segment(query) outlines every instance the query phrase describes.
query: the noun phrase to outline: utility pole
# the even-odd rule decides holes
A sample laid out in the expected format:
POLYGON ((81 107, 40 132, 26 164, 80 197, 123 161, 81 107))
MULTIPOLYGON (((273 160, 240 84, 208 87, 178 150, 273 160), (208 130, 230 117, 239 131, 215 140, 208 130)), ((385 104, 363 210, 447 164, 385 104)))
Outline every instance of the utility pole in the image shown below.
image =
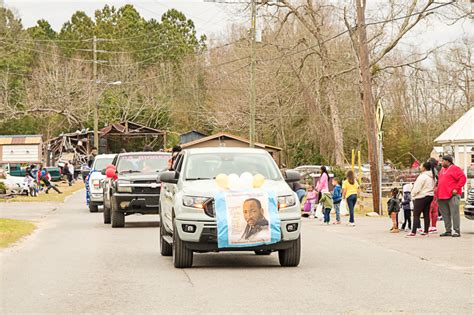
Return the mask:
MULTIPOLYGON (((250 0, 251 12, 251 16, 250 41, 251 47, 250 80, 250 93, 249 106, 250 111, 249 132, 249 146, 253 148, 255 144, 256 132, 255 126, 256 114, 256 34, 257 6, 257 0, 250 0)), ((236 4, 249 3, 246 0, 240 1, 214 0, 203 0, 206 2, 223 3, 232 4, 236 4)), ((263 3, 270 2, 267 0, 261 2, 263 3)))
POLYGON ((249 141, 250 147, 254 147, 255 141, 255 127, 256 105, 256 0, 251 0, 251 63, 250 98, 250 120, 249 141))
POLYGON ((99 110, 99 101, 97 98, 97 43, 97 39, 95 35, 94 35, 92 40, 93 42, 93 46, 92 50, 93 54, 93 93, 95 102, 94 107, 94 148, 95 146, 99 152, 99 134, 98 130, 99 110))
POLYGON ((379 157, 377 145, 377 131, 375 109, 375 104, 372 91, 369 57, 367 41, 365 18, 365 12, 366 0, 356 0, 357 20, 358 45, 359 59, 359 69, 363 107, 367 132, 368 150, 368 158, 369 158, 374 211, 380 214, 381 212, 381 182, 379 166, 379 157))

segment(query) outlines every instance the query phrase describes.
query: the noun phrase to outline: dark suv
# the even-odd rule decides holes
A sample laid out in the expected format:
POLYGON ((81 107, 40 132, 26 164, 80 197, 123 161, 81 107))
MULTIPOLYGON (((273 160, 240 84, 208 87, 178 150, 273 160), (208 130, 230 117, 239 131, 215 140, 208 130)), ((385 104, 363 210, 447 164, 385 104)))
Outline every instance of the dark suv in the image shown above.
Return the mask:
POLYGON ((170 153, 160 152, 135 152, 133 153, 125 153, 117 155, 112 163, 116 168, 116 172, 114 177, 108 177, 104 185, 104 224, 112 223, 112 227, 124 227, 125 223, 125 216, 136 213, 145 214, 159 214, 159 200, 161 185, 158 179, 160 172, 167 169, 168 161, 171 157, 170 153))

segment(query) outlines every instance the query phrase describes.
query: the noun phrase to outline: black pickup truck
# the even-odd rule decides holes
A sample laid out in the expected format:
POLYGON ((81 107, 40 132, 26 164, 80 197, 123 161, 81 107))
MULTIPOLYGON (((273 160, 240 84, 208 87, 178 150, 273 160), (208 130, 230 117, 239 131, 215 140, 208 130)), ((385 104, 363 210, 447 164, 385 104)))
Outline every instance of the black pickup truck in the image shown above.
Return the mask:
POLYGON ((115 176, 110 176, 110 172, 104 183, 103 189, 104 197, 104 224, 112 223, 112 227, 124 227, 125 223, 125 216, 137 213, 144 214, 159 214, 159 200, 161 185, 159 181, 159 176, 161 171, 166 170, 171 154, 163 152, 135 152, 131 153, 123 153, 116 156, 112 163, 116 169, 115 176))

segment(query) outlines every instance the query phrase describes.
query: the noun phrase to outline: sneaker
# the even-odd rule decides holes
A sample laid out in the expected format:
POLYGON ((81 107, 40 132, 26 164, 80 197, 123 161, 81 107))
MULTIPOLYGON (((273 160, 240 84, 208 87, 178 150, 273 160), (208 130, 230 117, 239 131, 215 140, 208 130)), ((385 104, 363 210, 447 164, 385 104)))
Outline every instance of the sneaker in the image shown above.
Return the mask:
POLYGON ((393 229, 389 232, 392 233, 399 233, 399 229, 393 229))
POLYGON ((417 231, 417 233, 422 233, 423 231, 423 229, 422 228, 418 228, 417 231))
POLYGON ((410 232, 412 233, 410 233, 404 236, 407 237, 415 237, 416 235, 417 234, 410 232))
POLYGON ((410 232, 412 230, 409 228, 405 228, 405 232, 410 232))
POLYGON ((455 231, 452 235, 452 237, 460 237, 461 235, 456 232, 455 231))
POLYGON ((437 233, 437 228, 435 227, 430 227, 428 232, 431 233, 437 233))
POLYGON ((425 232, 421 232, 420 234, 421 236, 425 236, 428 237, 429 235, 429 234, 425 232))
POLYGON ((310 220, 311 219, 314 219, 316 217, 313 215, 309 215, 310 220))
POLYGON ((355 227, 355 223, 348 223, 348 226, 355 227))
POLYGON ((440 233, 440 237, 445 237, 452 236, 451 232, 445 232, 441 234, 440 233))
POLYGON ((338 221, 334 224, 341 224, 341 221, 338 221))

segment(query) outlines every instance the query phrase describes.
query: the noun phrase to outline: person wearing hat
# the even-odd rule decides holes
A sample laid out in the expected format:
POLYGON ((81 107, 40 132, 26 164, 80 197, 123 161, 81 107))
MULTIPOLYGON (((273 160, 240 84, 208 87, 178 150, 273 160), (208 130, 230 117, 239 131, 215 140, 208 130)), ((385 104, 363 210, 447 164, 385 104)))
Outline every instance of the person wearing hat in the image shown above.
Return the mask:
POLYGON ((440 234, 441 237, 445 237, 449 236, 456 237, 460 237, 460 215, 459 211, 460 197, 462 193, 462 189, 466 182, 466 176, 459 166, 453 165, 453 158, 448 155, 442 157, 442 168, 438 175, 438 203, 439 209, 442 215, 446 230, 445 233, 440 234), (454 229, 454 233, 452 233, 452 229, 454 229))

